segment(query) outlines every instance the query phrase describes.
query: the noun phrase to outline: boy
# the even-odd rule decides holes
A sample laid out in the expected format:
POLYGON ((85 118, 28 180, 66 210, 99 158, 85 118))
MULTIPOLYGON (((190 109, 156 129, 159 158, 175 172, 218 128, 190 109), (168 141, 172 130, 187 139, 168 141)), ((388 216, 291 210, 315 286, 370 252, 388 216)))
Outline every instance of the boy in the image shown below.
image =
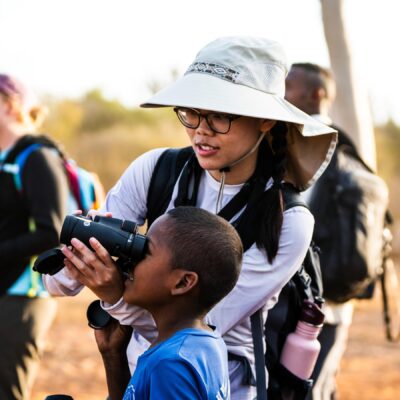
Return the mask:
MULTIPOLYGON (((126 280, 123 298, 128 303, 137 305, 151 313, 157 326, 158 336, 149 349, 139 359, 137 367, 125 392, 123 400, 160 399, 229 399, 229 379, 226 347, 220 335, 204 323, 203 319, 209 309, 233 289, 239 276, 242 256, 242 245, 238 234, 228 222, 202 209, 191 207, 178 207, 157 219, 148 231, 148 251, 146 257, 133 268, 130 278, 126 280)), ((130 337, 130 328, 114 322, 103 330, 95 331, 97 344, 102 355, 106 371, 110 399, 121 399, 129 379, 129 374, 126 350, 130 337)))

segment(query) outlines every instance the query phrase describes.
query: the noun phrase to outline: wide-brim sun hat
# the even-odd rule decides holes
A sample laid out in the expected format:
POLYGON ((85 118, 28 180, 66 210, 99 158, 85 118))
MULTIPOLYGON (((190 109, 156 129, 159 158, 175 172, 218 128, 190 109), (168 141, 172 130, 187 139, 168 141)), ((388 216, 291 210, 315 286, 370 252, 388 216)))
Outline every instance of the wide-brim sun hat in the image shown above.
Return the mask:
POLYGON ((300 190, 304 190, 315 182, 323 172, 331 160, 337 141, 337 132, 332 128, 323 124, 300 110, 284 99, 285 91, 285 79, 288 72, 288 64, 282 47, 278 42, 263 38, 245 37, 222 37, 206 45, 198 54, 183 76, 174 83, 157 93, 140 106, 146 108, 179 106, 271 120, 287 122, 288 130, 287 138, 288 146, 285 180, 292 183, 300 190))

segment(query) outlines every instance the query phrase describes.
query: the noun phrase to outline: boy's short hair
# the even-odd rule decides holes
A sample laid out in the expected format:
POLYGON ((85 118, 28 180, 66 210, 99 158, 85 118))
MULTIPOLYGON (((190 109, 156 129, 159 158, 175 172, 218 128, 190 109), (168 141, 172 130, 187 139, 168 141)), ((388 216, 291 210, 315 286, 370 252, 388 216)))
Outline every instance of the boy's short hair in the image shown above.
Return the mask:
POLYGON ((171 265, 175 268, 181 268, 197 273, 199 280, 199 306, 201 310, 208 310, 230 292, 236 284, 240 272, 243 252, 243 248, 240 237, 232 226, 222 218, 202 209, 194 207, 181 206, 167 212, 169 223, 164 232, 166 236, 165 239, 171 253, 171 265))

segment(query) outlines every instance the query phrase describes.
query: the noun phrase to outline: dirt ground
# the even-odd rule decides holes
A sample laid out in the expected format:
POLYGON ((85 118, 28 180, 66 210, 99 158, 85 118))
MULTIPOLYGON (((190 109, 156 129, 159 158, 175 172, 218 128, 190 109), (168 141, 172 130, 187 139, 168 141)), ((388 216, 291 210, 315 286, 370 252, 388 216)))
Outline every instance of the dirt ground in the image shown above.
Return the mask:
MULTIPOLYGON (((33 390, 32 400, 43 400, 47 395, 59 393, 68 394, 76 400, 104 400, 106 396, 106 385, 101 360, 97 352, 92 330, 87 326, 85 313, 88 304, 94 299, 90 293, 86 291, 74 298, 65 298, 59 299, 59 311, 49 335, 45 353, 41 365, 38 377, 33 390)), ((338 379, 340 400, 400 400, 400 343, 396 344, 388 343, 385 338, 381 308, 380 293, 376 293, 373 301, 357 302, 353 325, 351 327, 349 344, 343 361, 338 379)))

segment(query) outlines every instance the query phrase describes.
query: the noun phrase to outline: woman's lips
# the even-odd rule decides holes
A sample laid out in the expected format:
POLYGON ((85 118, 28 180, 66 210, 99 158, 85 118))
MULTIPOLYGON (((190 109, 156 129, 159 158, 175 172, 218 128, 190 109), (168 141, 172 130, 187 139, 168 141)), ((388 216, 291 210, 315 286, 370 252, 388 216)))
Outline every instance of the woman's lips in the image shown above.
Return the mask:
POLYGON ((208 144, 202 143, 197 143, 196 146, 197 153, 201 156, 205 157, 215 155, 218 151, 219 150, 218 147, 215 147, 208 144))

